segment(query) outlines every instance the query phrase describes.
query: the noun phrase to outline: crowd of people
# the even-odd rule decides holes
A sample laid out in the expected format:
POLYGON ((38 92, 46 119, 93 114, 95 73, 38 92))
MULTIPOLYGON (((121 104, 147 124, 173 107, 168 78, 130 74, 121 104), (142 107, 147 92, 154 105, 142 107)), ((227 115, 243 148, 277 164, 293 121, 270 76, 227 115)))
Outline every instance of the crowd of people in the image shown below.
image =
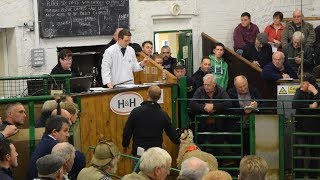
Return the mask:
MULTIPOLYGON (((187 78, 187 95, 190 100, 188 105, 193 114, 216 114, 229 113, 231 108, 237 108, 230 113, 243 115, 246 119, 249 114, 257 112, 260 107, 264 107, 266 103, 258 101, 263 98, 255 87, 251 86, 244 75, 240 74, 233 79, 234 87, 229 87, 228 61, 224 56, 225 46, 221 43, 215 44, 210 55, 202 58, 198 70, 190 76, 186 77, 186 71, 185 62, 171 56, 171 50, 169 46, 162 46, 161 52, 152 54, 154 44, 150 41, 143 42, 141 47, 135 43, 131 43, 131 32, 126 29, 120 28, 115 31, 112 41, 104 49, 100 70, 102 85, 112 89, 118 84, 134 82, 133 72, 142 71, 151 58, 165 70, 175 75, 178 80, 183 77, 187 78), (136 51, 141 51, 147 56, 138 63, 136 56, 136 51), (225 99, 234 99, 230 101, 225 99)), ((292 78, 297 79, 301 71, 305 72, 302 83, 294 96, 294 100, 305 100, 292 103, 292 108, 297 109, 296 114, 318 114, 319 100, 318 86, 314 76, 318 77, 320 64, 320 58, 317 51, 320 47, 320 33, 316 33, 312 25, 303 20, 303 13, 297 9, 293 13, 293 21, 282 26, 283 15, 280 11, 273 14, 273 23, 267 26, 262 34, 257 26, 251 22, 251 16, 247 11, 241 14, 241 23, 235 28, 233 36, 235 52, 247 59, 254 65, 262 69, 261 77, 269 81, 292 78)), ((68 142, 70 126, 76 121, 79 111, 77 105, 70 98, 66 98, 62 103, 60 99, 46 101, 42 108, 41 116, 36 123, 36 127, 45 127, 45 132, 32 155, 29 162, 28 179, 98 179, 105 180, 112 179, 112 174, 116 173, 120 152, 118 148, 111 140, 100 139, 95 149, 90 165, 86 167, 84 154, 77 150, 68 142)), ((134 172, 123 177, 123 179, 157 179, 164 180, 170 173, 172 159, 169 153, 162 148, 163 130, 174 144, 180 144, 179 135, 172 124, 169 116, 157 102, 161 96, 161 90, 159 86, 151 86, 148 90, 147 99, 131 112, 123 129, 122 148, 122 153, 127 153, 132 138, 132 155, 140 158, 139 172, 134 172)), ((18 126, 25 124, 26 112, 22 103, 13 103, 7 105, 5 110, 6 116, 0 127, 0 167, 0 179, 13 179, 12 168, 18 166, 18 155, 13 142, 7 139, 19 132, 18 126)), ((232 179, 229 173, 221 170, 209 171, 208 163, 194 157, 183 161, 178 179, 232 179)), ((246 154, 240 162, 238 179, 265 179, 268 168, 266 161, 260 157, 246 154)), ((78 69, 72 66, 72 51, 63 48, 58 55, 58 64, 52 69, 51 74, 70 74, 74 77, 79 75, 78 69)), ((221 127, 232 127, 229 123, 216 119, 209 119, 200 123, 200 129, 204 131, 219 131, 221 127)), ((308 123, 301 121, 297 124, 296 130, 315 132, 320 131, 315 118, 310 117, 308 123)), ((313 137, 297 139, 302 143, 320 143, 318 139, 313 137)), ((210 143, 219 143, 219 140, 205 139, 210 143)), ((309 154, 318 155, 318 150, 310 150, 309 154)), ((318 163, 311 163, 312 168, 319 168, 318 163)), ((249 136, 244 135, 245 142, 249 136)), ((138 162, 134 161, 133 166, 138 162)))

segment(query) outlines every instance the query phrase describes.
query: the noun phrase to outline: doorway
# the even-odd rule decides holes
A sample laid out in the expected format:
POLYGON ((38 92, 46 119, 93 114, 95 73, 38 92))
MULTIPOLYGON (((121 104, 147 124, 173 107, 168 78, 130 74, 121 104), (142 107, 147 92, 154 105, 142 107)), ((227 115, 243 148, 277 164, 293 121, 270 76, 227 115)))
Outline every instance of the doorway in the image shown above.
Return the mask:
POLYGON ((161 47, 165 45, 169 46, 171 50, 172 57, 177 58, 177 60, 183 60, 185 64, 187 73, 187 76, 191 76, 193 73, 193 56, 192 35, 192 30, 173 30, 171 31, 158 31, 154 32, 154 52, 156 52, 160 53, 161 51, 161 47))

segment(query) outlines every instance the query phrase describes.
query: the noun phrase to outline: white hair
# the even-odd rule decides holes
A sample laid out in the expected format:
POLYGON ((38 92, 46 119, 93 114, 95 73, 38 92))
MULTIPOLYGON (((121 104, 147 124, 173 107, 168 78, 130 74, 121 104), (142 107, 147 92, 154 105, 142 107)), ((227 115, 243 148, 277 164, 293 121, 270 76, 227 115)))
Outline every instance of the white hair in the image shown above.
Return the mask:
POLYGON ((302 32, 298 31, 297 31, 295 32, 294 32, 292 36, 292 40, 303 41, 304 41, 304 34, 302 32))
POLYGON ((213 74, 209 73, 210 74, 206 74, 203 78, 203 82, 204 81, 208 79, 212 79, 211 80, 214 84, 216 82, 216 78, 213 74))
POLYGON ((141 157, 140 162, 141 160, 139 168, 142 172, 147 173, 151 173, 157 167, 167 168, 168 164, 171 164, 172 160, 172 159, 169 153, 165 150, 158 147, 152 147, 154 148, 150 148, 146 151, 145 151, 141 157))
POLYGON ((207 174, 209 171, 209 164, 195 157, 191 157, 182 162, 181 166, 180 175, 183 175, 191 179, 196 180, 201 180, 203 176, 207 174))

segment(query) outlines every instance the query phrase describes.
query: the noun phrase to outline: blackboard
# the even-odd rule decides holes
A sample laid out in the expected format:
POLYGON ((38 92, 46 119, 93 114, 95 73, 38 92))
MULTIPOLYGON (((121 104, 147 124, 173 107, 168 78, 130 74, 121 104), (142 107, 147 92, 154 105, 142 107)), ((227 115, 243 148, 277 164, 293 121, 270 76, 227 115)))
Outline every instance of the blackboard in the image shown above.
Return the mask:
POLYGON ((85 36, 108 35, 112 35, 117 27, 129 28, 129 0, 38 0, 38 7, 40 36, 43 38, 66 37, 77 36, 85 36))

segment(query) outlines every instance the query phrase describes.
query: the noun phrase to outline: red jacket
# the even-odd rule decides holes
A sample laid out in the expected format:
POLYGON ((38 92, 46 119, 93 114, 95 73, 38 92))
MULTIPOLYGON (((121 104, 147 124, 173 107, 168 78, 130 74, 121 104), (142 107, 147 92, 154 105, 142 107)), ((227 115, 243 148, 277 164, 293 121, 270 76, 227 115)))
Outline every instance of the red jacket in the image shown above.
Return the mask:
MULTIPOLYGON (((274 24, 270 24, 272 25, 268 25, 265 29, 264 32, 268 37, 268 41, 270 42, 274 42, 274 39, 280 41, 281 41, 281 36, 283 29, 284 31, 284 27, 281 23, 281 27, 280 27, 277 32, 275 28, 274 29, 274 24)), ((280 50, 281 50, 281 46, 280 48, 277 49, 280 50)))

